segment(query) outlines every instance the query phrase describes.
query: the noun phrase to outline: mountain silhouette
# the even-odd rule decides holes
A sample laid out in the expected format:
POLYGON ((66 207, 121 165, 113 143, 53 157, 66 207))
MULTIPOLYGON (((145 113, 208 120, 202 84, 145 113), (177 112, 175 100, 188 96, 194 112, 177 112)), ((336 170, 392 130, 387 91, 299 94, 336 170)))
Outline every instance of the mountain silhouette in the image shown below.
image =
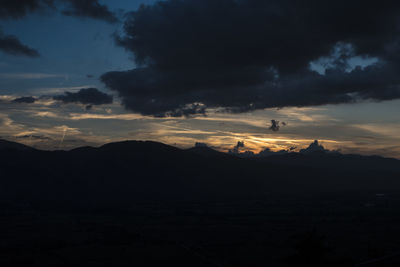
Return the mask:
POLYGON ((0 139, 0 152, 4 152, 5 150, 9 150, 26 151, 30 151, 35 150, 34 148, 27 146, 26 145, 15 142, 8 141, 3 139, 0 139))
POLYGON ((211 148, 207 146, 196 146, 186 150, 186 151, 207 157, 212 158, 229 158, 232 156, 226 153, 220 152, 211 148))
POLYGON ((259 158, 242 158, 213 150, 207 147, 197 147, 185 150, 160 143, 147 141, 127 141, 106 144, 97 148, 93 147, 83 147, 67 151, 46 151, 38 150, 13 142, 1 141, 0 162, 2 173, 0 192, 4 198, 21 199, 40 203, 70 205, 112 205, 112 203, 128 203, 134 200, 201 200, 251 197, 279 192, 290 193, 357 191, 389 191, 400 186, 400 160, 354 155, 302 153, 290 153, 259 158))
POLYGON ((1 235, 5 239, 0 246, 0 261, 5 266, 70 266, 83 264, 97 266, 346 266, 355 266, 356 263, 387 259, 386 255, 398 255, 396 250, 391 248, 398 240, 398 221, 394 215, 400 206, 400 173, 398 160, 327 152, 319 150, 308 153, 265 153, 266 156, 243 158, 239 155, 219 152, 202 144, 190 149, 181 149, 160 143, 147 141, 128 141, 111 143, 98 147, 82 147, 66 151, 44 151, 8 141, 1 141, 0 158, 0 213, 3 225, 1 235), (333 251, 329 241, 339 242, 333 251))

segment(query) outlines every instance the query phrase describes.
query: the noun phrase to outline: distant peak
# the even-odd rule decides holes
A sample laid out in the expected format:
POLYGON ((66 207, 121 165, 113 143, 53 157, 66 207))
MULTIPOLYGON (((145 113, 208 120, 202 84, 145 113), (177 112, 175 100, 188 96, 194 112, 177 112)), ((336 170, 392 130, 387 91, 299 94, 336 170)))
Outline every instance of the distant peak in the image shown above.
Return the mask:
POLYGON ((0 139, 0 150, 13 150, 22 151, 35 150, 35 149, 26 145, 20 143, 9 141, 4 139, 0 139))
POLYGON ((320 144, 318 140, 314 140, 307 148, 299 150, 301 151, 299 152, 303 154, 318 153, 323 153, 332 152, 329 150, 324 148, 324 146, 320 144))

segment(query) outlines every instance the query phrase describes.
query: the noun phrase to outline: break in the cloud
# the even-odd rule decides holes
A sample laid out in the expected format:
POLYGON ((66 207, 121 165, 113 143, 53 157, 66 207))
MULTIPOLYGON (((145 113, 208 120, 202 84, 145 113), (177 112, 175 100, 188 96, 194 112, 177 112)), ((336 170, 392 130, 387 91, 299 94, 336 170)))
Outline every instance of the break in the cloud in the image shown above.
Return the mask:
POLYGON ((95 88, 83 88, 85 89, 81 89, 77 92, 66 92, 62 95, 54 96, 54 100, 58 100, 63 102, 64 103, 79 103, 87 105, 94 105, 111 104, 113 101, 113 96, 102 92, 95 88))
POLYGON ((101 78, 107 87, 117 92, 121 96, 123 105, 130 110, 144 114, 159 116, 175 116, 183 112, 204 113, 206 108, 221 108, 229 111, 238 112, 275 107, 306 106, 357 102, 361 100, 386 100, 400 98, 400 56, 400 43, 398 23, 400 16, 400 2, 390 0, 379 6, 373 1, 364 1, 362 5, 356 0, 341 0, 327 3, 315 0, 298 1, 288 0, 257 1, 253 0, 228 0, 178 1, 168 0, 145 6, 129 14, 124 26, 124 34, 117 37, 117 43, 133 54, 138 68, 127 71, 106 72, 101 78), (322 73, 311 70, 310 63, 323 62, 327 57, 329 62, 322 73), (368 61, 368 65, 350 67, 356 59, 368 61), (200 104, 202 108, 196 109, 200 104))
POLYGON ((0 28, 0 51, 15 56, 23 56, 35 58, 40 56, 38 51, 24 44, 16 37, 12 35, 5 35, 0 28))
MULTIPOLYGON (((61 13, 67 16, 72 16, 76 17, 89 18, 105 21, 109 23, 114 23, 119 21, 115 14, 109 10, 107 6, 99 3, 98 0, 17 0, 0 0, 0 19, 20 19, 31 13, 49 9, 53 11, 58 9, 58 6, 62 6, 61 13)), ((24 44, 14 35, 4 35, 0 30, 0 51, 15 56, 25 56, 34 58, 40 55, 38 51, 24 44)))

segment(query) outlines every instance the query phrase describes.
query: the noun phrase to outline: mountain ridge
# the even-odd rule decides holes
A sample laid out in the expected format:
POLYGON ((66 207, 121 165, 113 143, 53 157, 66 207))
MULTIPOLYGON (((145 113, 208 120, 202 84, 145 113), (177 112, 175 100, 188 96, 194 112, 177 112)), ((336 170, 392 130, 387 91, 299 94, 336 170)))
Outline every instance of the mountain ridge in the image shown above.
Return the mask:
POLYGON ((240 159, 279 165, 287 166, 319 168, 319 169, 330 168, 338 168, 344 170, 353 170, 357 169, 387 171, 400 171, 400 160, 393 158, 388 158, 374 155, 370 156, 355 154, 344 154, 334 151, 325 150, 316 140, 309 146, 318 148, 315 150, 302 149, 307 153, 299 152, 269 152, 263 155, 262 153, 249 156, 247 152, 241 153, 227 153, 218 151, 206 145, 197 146, 187 149, 183 149, 162 143, 153 141, 148 141, 128 140, 124 141, 107 143, 98 147, 84 146, 65 151, 61 150, 55 151, 39 150, 20 143, 0 139, 0 153, 5 150, 9 152, 16 151, 50 153, 83 154, 89 154, 94 155, 102 153, 105 154, 109 153, 127 157, 146 157, 150 158, 158 153, 158 156, 164 155, 166 157, 177 155, 184 157, 193 157, 200 156, 206 159, 229 160, 236 159, 240 159))
MULTIPOLYGON (((400 164, 400 159, 376 155, 348 154, 344 154, 337 151, 322 150, 312 151, 305 151, 308 149, 303 149, 298 152, 293 152, 287 151, 283 155, 282 151, 274 152, 271 151, 270 154, 264 156, 260 154, 256 154, 252 157, 241 155, 239 152, 238 154, 222 152, 207 146, 196 146, 185 149, 181 149, 177 147, 159 142, 154 141, 130 140, 119 141, 107 143, 97 147, 91 146, 86 146, 78 147, 68 150, 45 150, 34 148, 25 144, 0 138, 0 152, 5 149, 14 150, 33 150, 50 152, 57 151, 63 151, 67 152, 72 151, 94 150, 98 149, 105 150, 115 147, 126 149, 125 147, 135 145, 143 146, 147 145, 155 147, 156 146, 177 150, 189 151, 197 154, 222 155, 229 155, 244 158, 265 158, 290 155, 289 157, 295 155, 306 155, 331 156, 338 157, 342 156, 352 158, 386 159, 393 161, 398 161, 400 164)), ((313 142, 310 147, 314 144, 313 142)))

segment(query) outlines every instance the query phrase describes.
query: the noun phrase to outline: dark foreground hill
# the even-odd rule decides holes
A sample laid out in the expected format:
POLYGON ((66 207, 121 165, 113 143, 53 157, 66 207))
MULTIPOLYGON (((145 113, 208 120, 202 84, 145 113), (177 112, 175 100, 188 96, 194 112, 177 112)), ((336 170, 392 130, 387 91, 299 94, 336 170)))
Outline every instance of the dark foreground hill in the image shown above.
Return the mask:
POLYGON ((158 143, 131 141, 107 144, 98 148, 84 147, 68 151, 41 151, 11 142, 1 141, 0 153, 0 266, 116 266, 165 267, 210 266, 229 267, 356 266, 399 266, 400 182, 399 161, 391 159, 324 153, 291 153, 252 158, 242 158, 201 147, 185 150, 158 143))
POLYGON ((297 153, 253 159, 245 159, 215 151, 209 148, 201 147, 185 150, 155 142, 130 141, 106 144, 98 148, 84 147, 68 151, 41 151, 11 142, 2 141, 4 149, 0 148, 0 167, 2 171, 1 186, 1 195, 5 198, 25 199, 31 201, 43 201, 47 203, 94 205, 110 204, 116 202, 127 203, 131 200, 204 200, 234 198, 246 198, 279 193, 298 194, 307 194, 330 192, 384 192, 400 190, 400 160, 372 157, 318 154, 301 155, 297 153))

